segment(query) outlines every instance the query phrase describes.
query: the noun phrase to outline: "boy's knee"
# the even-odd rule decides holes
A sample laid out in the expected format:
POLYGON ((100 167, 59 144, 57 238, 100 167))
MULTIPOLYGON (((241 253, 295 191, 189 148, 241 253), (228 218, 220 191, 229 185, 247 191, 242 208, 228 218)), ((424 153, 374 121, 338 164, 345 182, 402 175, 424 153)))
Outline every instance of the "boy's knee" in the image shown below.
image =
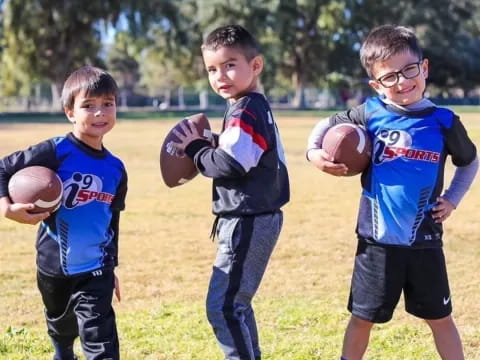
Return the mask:
POLYGON ((374 324, 374 323, 371 322, 360 318, 354 315, 352 315, 350 321, 350 326, 355 327, 353 328, 368 330, 372 328, 374 324))
POLYGON ((440 328, 455 327, 455 325, 453 319, 450 314, 448 316, 438 319, 425 319, 426 323, 434 330, 440 328))

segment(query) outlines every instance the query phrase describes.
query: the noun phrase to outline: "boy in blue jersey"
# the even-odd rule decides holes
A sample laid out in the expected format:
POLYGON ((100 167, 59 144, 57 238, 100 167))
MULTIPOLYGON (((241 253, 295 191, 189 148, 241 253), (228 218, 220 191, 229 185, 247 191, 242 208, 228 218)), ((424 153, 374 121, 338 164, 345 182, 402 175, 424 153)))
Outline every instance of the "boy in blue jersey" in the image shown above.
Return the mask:
POLYGON ((215 92, 228 101, 228 108, 225 114, 221 133, 216 147, 200 137, 194 126, 184 127, 185 136, 177 132, 181 143, 177 144, 177 149, 186 153, 194 162, 199 171, 205 176, 213 178, 213 211, 217 218, 212 233, 218 235, 218 248, 207 296, 207 316, 227 360, 249 360, 260 359, 261 355, 255 318, 251 302, 258 288, 281 229, 283 221, 281 207, 289 201, 289 182, 282 144, 268 103, 264 95, 258 92, 257 86, 258 78, 263 68, 263 63, 256 40, 243 28, 236 25, 229 25, 216 29, 208 35, 202 47, 202 53, 210 84, 215 92))
POLYGON ((385 25, 372 30, 363 44, 360 52, 361 62, 371 79, 368 83, 381 95, 358 106, 319 122, 311 133, 308 144, 307 157, 312 163, 325 172, 339 177, 347 173, 345 164, 335 164, 321 148, 323 136, 330 126, 344 122, 354 123, 364 127, 373 141, 372 165, 362 174, 362 192, 357 227, 358 243, 348 306, 351 316, 344 338, 342 359, 360 360, 367 349, 371 329, 374 323, 389 322, 403 290, 406 311, 425 320, 432 330, 437 350, 442 359, 458 360, 464 358, 461 340, 451 315, 452 305, 442 244, 442 224, 457 206, 472 182, 478 169, 478 161, 475 147, 458 117, 448 109, 438 107, 424 96, 425 82, 428 75, 428 60, 423 58, 415 34, 403 26, 385 25), (456 169, 450 187, 442 193, 445 161, 449 154, 456 169))
POLYGON ((86 65, 72 73, 65 82, 62 94, 62 100, 66 115, 73 125, 73 131, 65 136, 52 138, 22 151, 18 151, 0 160, 0 211, 3 216, 20 223, 35 224, 41 221, 37 236, 37 274, 38 286, 44 303, 47 328, 55 349, 54 360, 76 360, 73 349, 74 339, 79 336, 86 359, 119 359, 119 346, 114 312, 112 305, 113 290, 120 301, 118 281, 113 271, 118 262, 119 213, 124 209, 127 189, 127 175, 123 163, 103 146, 103 136, 114 127, 116 120, 116 103, 117 85, 113 78, 103 70, 86 65), (12 204, 8 196, 8 180, 18 170, 33 165, 44 166, 56 171, 63 183, 64 194, 60 208, 54 213, 29 214, 34 204, 12 204))

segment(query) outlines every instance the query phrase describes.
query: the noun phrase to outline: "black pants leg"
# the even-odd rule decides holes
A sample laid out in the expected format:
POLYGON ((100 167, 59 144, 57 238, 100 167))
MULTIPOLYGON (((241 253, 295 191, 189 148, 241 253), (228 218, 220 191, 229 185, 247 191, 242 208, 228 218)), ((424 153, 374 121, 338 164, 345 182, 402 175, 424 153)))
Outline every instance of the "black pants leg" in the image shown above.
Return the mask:
POLYGON ((80 336, 82 347, 87 360, 119 360, 119 346, 114 312, 111 304, 114 286, 114 278, 113 271, 102 270, 76 277, 66 278, 54 278, 38 273, 38 285, 45 307, 48 332, 58 352, 58 348, 65 349, 72 346, 76 337, 80 336))

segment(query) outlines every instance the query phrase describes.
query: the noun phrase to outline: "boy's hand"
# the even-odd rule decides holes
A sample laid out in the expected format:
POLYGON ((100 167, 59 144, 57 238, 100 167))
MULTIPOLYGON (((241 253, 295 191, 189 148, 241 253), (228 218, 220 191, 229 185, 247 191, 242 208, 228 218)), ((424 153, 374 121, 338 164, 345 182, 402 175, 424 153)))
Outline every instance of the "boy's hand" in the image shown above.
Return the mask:
POLYGON ((443 197, 439 197, 438 196, 436 205, 432 208, 432 216, 436 223, 441 223, 447 219, 455 208, 455 207, 450 201, 443 197))
POLYGON ((181 122, 180 126, 184 134, 173 128, 173 132, 177 137, 180 141, 180 143, 173 142, 172 145, 177 151, 179 153, 184 153, 185 148, 193 141, 197 139, 203 139, 203 137, 199 134, 196 126, 188 120, 187 121, 181 122))
POLYGON ((13 203, 6 206, 2 208, 2 214, 7 218, 14 221, 24 224, 29 224, 34 225, 45 219, 50 216, 50 212, 35 213, 35 214, 27 212, 35 208, 35 204, 29 204, 13 203))
POLYGON ((121 297, 120 282, 117 276, 114 273, 114 288, 115 296, 119 302, 121 301, 121 297))
POLYGON ((334 163, 332 157, 326 153, 323 149, 309 149, 308 152, 308 159, 318 168, 324 172, 336 176, 345 176, 348 171, 346 164, 334 163))

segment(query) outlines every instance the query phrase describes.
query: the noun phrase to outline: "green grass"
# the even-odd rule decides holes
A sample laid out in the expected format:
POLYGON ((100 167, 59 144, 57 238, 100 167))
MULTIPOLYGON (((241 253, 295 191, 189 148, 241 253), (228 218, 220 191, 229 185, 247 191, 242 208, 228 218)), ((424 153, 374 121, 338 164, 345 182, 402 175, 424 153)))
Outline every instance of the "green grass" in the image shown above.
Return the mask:
MULTIPOLYGON (((208 179, 200 177, 181 187, 169 189, 162 184, 159 170, 158 155, 163 138, 177 118, 160 121, 122 120, 105 139, 106 147, 123 159, 129 172, 129 191, 126 210, 121 220, 119 276, 122 290, 122 303, 114 302, 121 344, 122 360, 221 360, 222 356, 206 319, 204 304, 216 244, 208 238, 213 219, 211 212, 211 185, 208 179)), ((305 161, 304 150, 306 139, 318 117, 278 117, 278 123, 283 137, 291 180, 291 201, 284 209, 285 221, 282 233, 254 303, 265 360, 286 360, 339 359, 344 331, 349 317, 346 306, 356 244, 354 230, 360 189, 358 177, 336 178, 323 174, 305 161)), ((34 240, 36 229, 0 218, 0 360, 50 360, 52 356, 50 343, 47 336, 40 295, 36 289, 34 240)), ((478 217, 480 205, 480 186, 477 179, 466 197, 445 225, 445 247, 456 322, 463 340, 467 360, 480 360, 480 304, 477 299, 480 283, 480 227, 478 217)), ((427 324, 405 313, 401 301, 391 322, 374 327, 366 360, 438 359, 427 324)), ((41 124, 0 124, 0 156, 70 130, 68 122, 41 124)), ((462 115, 471 137, 480 145, 480 125, 477 115, 466 113, 462 115)), ((447 185, 453 170, 449 165, 446 172, 447 185)), ((212 123, 214 130, 218 130, 220 123, 217 117, 212 123)), ((76 352, 82 354, 77 341, 76 352)))
MULTIPOLYGON (((260 296, 255 305, 258 315, 260 334, 263 344, 264 359, 293 359, 297 360, 336 359, 343 336, 338 324, 345 324, 349 317, 342 304, 332 304, 328 299, 308 298, 301 296, 266 299, 260 296)), ((203 302, 164 303, 160 302, 144 310, 120 314, 118 322, 123 359, 164 359, 187 360, 221 359, 212 331, 207 324, 203 309, 203 302)), ((380 326, 372 332, 373 340, 368 359, 385 359, 387 354, 389 360, 418 359, 438 359, 432 345, 425 340, 429 338, 428 330, 418 322, 412 321, 406 324, 394 323, 380 326)), ((13 329, 8 328, 0 337, 0 357, 11 359, 50 359, 48 339, 45 334, 36 330, 32 331, 25 328, 13 329)))

